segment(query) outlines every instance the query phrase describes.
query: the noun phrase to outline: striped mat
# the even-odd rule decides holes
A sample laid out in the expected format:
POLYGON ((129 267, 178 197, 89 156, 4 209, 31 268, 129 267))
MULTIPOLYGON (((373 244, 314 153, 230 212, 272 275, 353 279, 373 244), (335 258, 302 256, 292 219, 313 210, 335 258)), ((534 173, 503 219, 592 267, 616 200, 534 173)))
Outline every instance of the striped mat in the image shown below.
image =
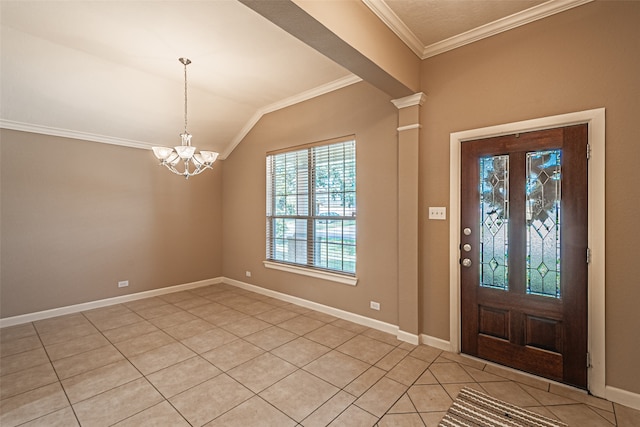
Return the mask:
POLYGON ((496 427, 500 426, 509 427, 554 427, 567 426, 567 424, 547 418, 535 413, 499 400, 465 386, 459 394, 439 424, 440 427, 496 427))

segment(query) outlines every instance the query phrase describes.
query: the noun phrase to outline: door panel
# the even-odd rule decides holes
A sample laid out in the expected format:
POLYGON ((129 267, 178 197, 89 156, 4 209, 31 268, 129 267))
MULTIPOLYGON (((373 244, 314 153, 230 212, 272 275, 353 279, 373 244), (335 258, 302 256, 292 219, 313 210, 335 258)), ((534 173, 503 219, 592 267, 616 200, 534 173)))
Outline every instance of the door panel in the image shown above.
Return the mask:
POLYGON ((587 124, 464 142, 462 148, 461 224, 461 266, 462 352, 586 389, 587 317, 587 156, 587 124))

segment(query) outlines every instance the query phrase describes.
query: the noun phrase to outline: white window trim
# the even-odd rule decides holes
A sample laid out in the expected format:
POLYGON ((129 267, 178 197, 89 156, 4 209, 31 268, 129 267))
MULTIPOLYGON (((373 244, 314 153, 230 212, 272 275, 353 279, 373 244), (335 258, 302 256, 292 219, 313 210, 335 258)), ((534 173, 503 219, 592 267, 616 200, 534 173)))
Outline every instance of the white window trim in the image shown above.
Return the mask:
POLYGON ((266 268, 273 269, 306 276, 322 279, 352 286, 356 286, 359 278, 350 276, 314 269, 288 264, 264 260, 263 263, 266 268))

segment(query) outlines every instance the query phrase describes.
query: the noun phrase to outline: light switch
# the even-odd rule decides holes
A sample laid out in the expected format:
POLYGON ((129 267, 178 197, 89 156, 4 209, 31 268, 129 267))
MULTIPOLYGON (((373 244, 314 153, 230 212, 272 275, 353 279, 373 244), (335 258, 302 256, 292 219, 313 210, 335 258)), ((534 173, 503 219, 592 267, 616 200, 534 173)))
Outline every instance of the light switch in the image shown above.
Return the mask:
POLYGON ((436 220, 446 220, 446 207, 429 207, 429 219, 436 220))

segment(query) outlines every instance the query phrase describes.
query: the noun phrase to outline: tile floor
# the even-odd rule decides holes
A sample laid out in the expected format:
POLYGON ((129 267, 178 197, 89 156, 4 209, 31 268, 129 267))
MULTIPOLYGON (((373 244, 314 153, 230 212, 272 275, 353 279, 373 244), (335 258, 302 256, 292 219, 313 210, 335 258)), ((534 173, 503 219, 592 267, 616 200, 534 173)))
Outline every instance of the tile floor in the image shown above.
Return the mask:
POLYGON ((0 398, 0 426, 15 426, 279 426, 436 426, 461 387, 469 385, 503 400, 564 421, 573 426, 640 426, 640 412, 571 389, 423 345, 415 346, 397 340, 394 336, 328 315, 224 284, 194 289, 1 329, 0 398))

